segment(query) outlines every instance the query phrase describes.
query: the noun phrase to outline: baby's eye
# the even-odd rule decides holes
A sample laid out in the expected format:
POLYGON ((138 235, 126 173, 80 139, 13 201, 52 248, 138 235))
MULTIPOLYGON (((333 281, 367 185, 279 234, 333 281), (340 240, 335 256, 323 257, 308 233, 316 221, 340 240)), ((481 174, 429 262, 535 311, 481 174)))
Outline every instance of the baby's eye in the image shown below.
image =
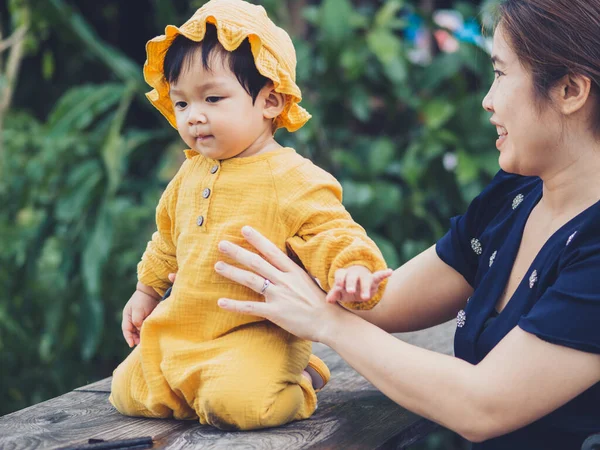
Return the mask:
POLYGON ((223 97, 215 96, 210 96, 206 98, 206 102, 209 103, 216 103, 223 99, 223 97))
POLYGON ((184 109, 187 105, 187 103, 183 101, 179 101, 175 103, 175 107, 179 109, 184 109))

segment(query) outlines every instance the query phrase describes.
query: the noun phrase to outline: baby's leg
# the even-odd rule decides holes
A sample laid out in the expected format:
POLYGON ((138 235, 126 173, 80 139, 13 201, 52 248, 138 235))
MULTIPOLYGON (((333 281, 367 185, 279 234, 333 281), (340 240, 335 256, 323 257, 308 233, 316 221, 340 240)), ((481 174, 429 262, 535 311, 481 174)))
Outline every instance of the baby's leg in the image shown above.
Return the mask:
MULTIPOLYGON (((140 355, 141 349, 138 345, 114 371, 111 389, 110 401, 117 410, 124 415, 158 418, 168 418, 191 419, 196 417, 195 412, 169 389, 164 379, 155 377, 149 388, 140 355)), ((159 370, 157 366, 154 371, 159 370)))
POLYGON ((206 367, 193 404, 201 423, 209 424, 221 429, 241 429, 245 430, 278 426, 294 420, 309 418, 316 408, 316 395, 311 383, 302 373, 307 364, 311 351, 311 343, 294 337, 268 322, 261 322, 245 327, 219 339, 217 344, 222 346, 219 357, 213 359, 210 367, 206 367))

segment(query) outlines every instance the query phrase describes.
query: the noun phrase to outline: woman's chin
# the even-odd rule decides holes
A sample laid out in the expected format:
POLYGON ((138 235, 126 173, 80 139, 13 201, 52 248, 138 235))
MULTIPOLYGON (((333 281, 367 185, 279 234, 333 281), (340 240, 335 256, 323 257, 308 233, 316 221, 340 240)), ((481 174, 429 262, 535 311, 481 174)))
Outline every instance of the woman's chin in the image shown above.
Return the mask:
POLYGON ((518 173, 518 169, 517 166, 511 158, 505 153, 501 153, 498 160, 500 168, 505 172, 510 173, 518 173))

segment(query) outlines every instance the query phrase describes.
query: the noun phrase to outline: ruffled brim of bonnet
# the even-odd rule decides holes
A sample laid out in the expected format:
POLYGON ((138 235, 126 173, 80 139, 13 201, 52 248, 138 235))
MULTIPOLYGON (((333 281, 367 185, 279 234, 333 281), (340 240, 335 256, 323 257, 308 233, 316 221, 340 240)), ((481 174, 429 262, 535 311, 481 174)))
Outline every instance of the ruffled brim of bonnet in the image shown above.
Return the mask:
POLYGON ((177 35, 182 35, 193 41, 199 42, 204 38, 207 23, 213 24, 217 30, 217 39, 228 52, 236 49, 248 37, 257 70, 273 82, 274 90, 287 96, 283 112, 275 120, 275 128, 285 127, 289 132, 298 131, 312 116, 298 104, 301 100, 301 92, 295 81, 296 55, 291 39, 285 31, 275 25, 268 17, 262 6, 253 5, 241 0, 211 0, 196 12, 193 17, 180 27, 168 25, 165 30, 165 34, 151 40, 146 44, 147 58, 144 67, 144 79, 154 89, 146 94, 151 103, 164 115, 172 126, 177 128, 174 110, 169 95, 169 85, 163 74, 163 66, 166 52, 177 35))

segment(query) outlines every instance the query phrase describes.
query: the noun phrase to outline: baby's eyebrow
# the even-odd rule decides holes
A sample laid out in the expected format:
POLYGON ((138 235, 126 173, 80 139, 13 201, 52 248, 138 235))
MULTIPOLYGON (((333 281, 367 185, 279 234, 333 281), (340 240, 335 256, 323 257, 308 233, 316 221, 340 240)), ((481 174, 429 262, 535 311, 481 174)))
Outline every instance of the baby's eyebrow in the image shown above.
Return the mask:
MULTIPOLYGON (((215 89, 222 88, 226 87, 226 84, 222 82, 211 82, 213 81, 205 83, 200 83, 196 88, 196 90, 201 92, 204 91, 211 89, 215 89)), ((172 88, 169 90, 169 94, 176 95, 180 95, 184 92, 176 88, 172 88)))
POLYGON ((221 82, 208 82, 204 84, 200 84, 198 88, 200 90, 206 90, 216 88, 221 88, 225 86, 225 84, 221 82))

